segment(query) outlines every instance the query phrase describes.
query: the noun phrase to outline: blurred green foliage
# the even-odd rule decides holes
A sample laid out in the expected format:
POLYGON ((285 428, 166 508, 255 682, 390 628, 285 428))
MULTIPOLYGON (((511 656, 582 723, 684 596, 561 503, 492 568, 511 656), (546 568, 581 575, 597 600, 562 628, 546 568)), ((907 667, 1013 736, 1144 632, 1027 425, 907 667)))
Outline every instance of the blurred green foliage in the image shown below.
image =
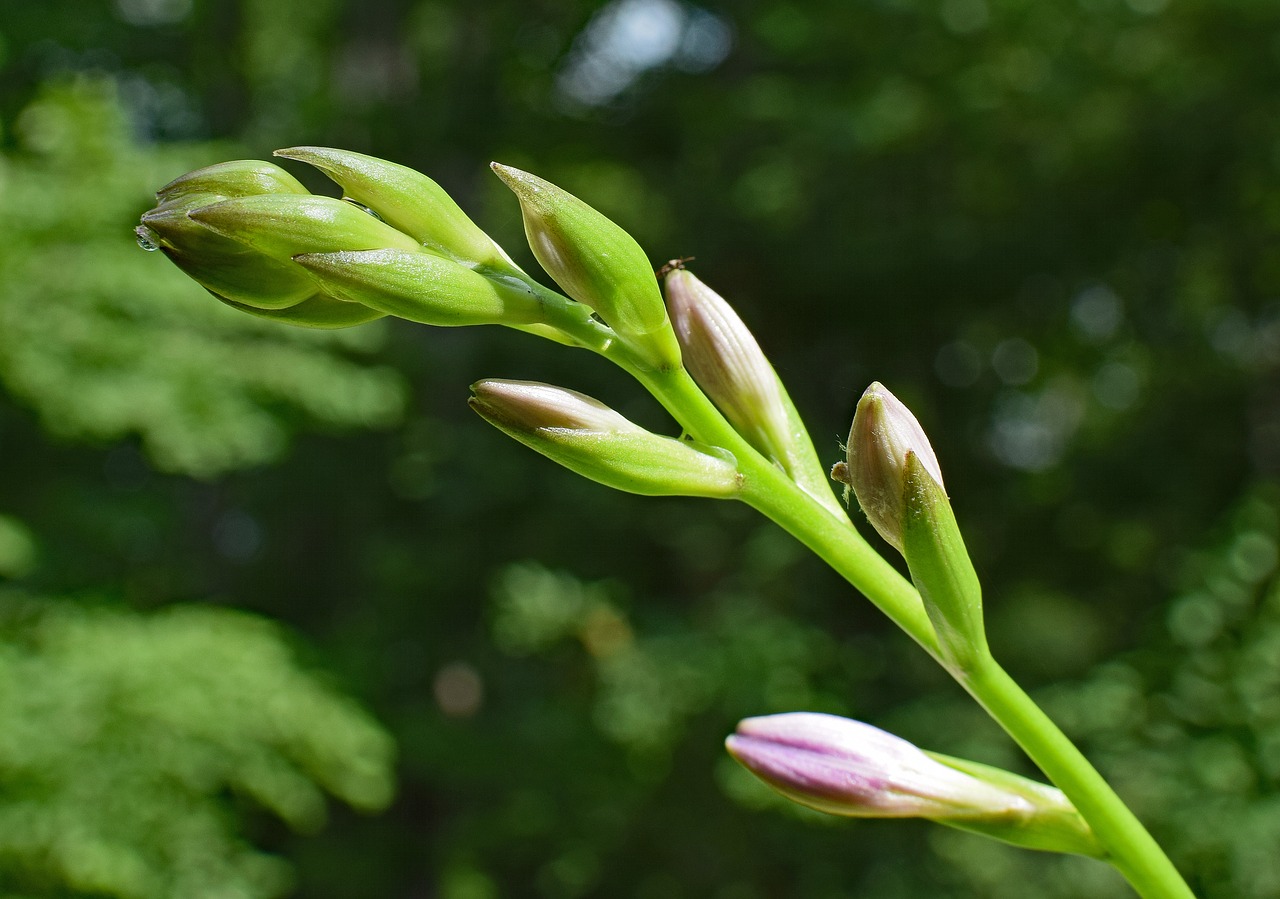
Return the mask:
MULTIPOLYGON (((131 227, 158 186, 193 165, 305 143, 351 147, 428 171, 530 270, 515 202, 484 166, 495 158, 550 178, 618 219, 659 262, 685 255, 757 332, 831 462, 861 388, 879 378, 916 411, 930 433, 985 587, 992 644, 1132 799, 1206 898, 1276 895, 1276 551, 1280 455, 1280 125, 1276 4, 1217 0, 981 0, 712 4, 659 0, 472 4, 443 0, 60 0, 0 8, 0 385, 0 571, 34 596, 68 596, 51 621, 153 632, 158 659, 196 598, 233 602, 302 633, 328 668, 383 719, 400 746, 400 797, 382 817, 344 817, 304 838, 226 812, 219 844, 264 879, 278 876, 246 840, 294 863, 298 896, 504 897, 1121 897, 1126 888, 1100 864, 1021 853, 959 833, 906 823, 836 821, 778 807, 725 760, 720 741, 740 716, 803 708, 852 713, 932 749, 1020 769, 1020 755, 948 681, 788 538, 734 505, 620 496, 573 478, 485 429, 464 410, 465 384, 484 376, 536 378, 589 392, 649 426, 665 428, 660 413, 596 360, 514 334, 374 325, 328 336, 272 327, 229 312, 132 242, 131 227)), ((116 705, 52 672, 20 693, 53 708, 72 693, 127 722, 131 702, 174 684, 136 673, 116 705)), ((34 658, 47 624, 19 615, 6 627, 5 657, 34 658)), ((28 896, 89 895, 46 865, 22 870, 28 896)), ((112 771, 153 757, 121 749, 74 769, 100 787, 112 771)), ((256 713, 214 701, 206 710, 229 738, 256 713)), ((213 792, 256 795, 236 754, 213 792)), ((68 769, 43 761, 5 790, 55 783, 68 769)), ((183 845, 151 834, 128 848, 152 860, 183 845)), ((166 717, 191 706, 159 693, 166 717)), ((296 734, 317 734, 301 704, 296 734)))
POLYGON ((175 606, 148 617, 7 593, 0 596, 0 867, 4 896, 84 895, 126 897, 272 897, 286 891, 291 881, 288 864, 249 846, 237 829, 251 807, 268 810, 296 830, 314 831, 326 818, 324 790, 365 811, 384 808, 391 798, 391 738, 356 705, 298 667, 279 628, 264 620, 223 609, 175 606))
POLYGON ((13 394, 36 409, 44 426, 57 436, 102 441, 138 434, 157 469, 206 476, 279 458, 286 450, 290 419, 345 426, 384 427, 398 420, 404 400, 403 384, 393 371, 347 358, 353 352, 366 353, 379 345, 378 327, 331 333, 270 328, 204 299, 179 274, 143 257, 119 223, 137 213, 139 199, 182 172, 232 152, 230 147, 139 151, 109 82, 80 79, 46 91, 17 117, 14 129, 21 143, 0 171, 0 239, 5 245, 4 281, 0 298, 0 377, 13 394))

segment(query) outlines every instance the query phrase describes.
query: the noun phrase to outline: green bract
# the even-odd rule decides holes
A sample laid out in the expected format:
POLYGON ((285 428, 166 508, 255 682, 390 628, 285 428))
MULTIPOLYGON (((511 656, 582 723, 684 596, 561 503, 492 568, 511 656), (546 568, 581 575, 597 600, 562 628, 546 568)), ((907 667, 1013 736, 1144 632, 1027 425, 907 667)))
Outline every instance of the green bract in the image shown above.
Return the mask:
POLYGON ((944 660, 964 671, 988 653, 983 624, 981 587, 963 540, 950 503, 945 493, 914 452, 909 452, 904 464, 902 550, 914 582, 936 631, 944 660))

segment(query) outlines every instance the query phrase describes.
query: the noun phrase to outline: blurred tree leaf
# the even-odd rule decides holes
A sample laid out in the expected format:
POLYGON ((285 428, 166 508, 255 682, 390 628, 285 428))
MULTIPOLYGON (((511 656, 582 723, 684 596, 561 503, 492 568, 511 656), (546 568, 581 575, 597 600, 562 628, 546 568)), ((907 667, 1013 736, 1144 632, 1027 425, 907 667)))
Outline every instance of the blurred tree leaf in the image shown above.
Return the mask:
POLYGON ((203 477, 280 458, 295 427, 306 424, 340 427, 385 427, 399 420, 406 388, 395 372, 354 358, 379 347, 383 330, 375 326, 331 333, 306 331, 259 322, 220 306, 164 261, 140 252, 130 231, 155 187, 200 163, 229 154, 230 146, 147 148, 135 144, 109 81, 79 79, 48 89, 19 116, 15 128, 22 142, 20 151, 0 163, 0 382, 37 412, 46 429, 67 439, 113 440, 136 433, 158 469, 203 477))
POLYGON ((8 593, 0 594, 0 882, 24 895, 107 896, 123 899, 193 899, 224 896, 267 897, 286 892, 291 880, 288 863, 253 848, 238 834, 244 819, 228 800, 269 810, 295 829, 312 832, 325 821, 325 791, 366 812, 384 808, 391 798, 393 742, 368 714, 296 662, 280 629, 263 619, 224 609, 178 605, 149 617, 8 593))

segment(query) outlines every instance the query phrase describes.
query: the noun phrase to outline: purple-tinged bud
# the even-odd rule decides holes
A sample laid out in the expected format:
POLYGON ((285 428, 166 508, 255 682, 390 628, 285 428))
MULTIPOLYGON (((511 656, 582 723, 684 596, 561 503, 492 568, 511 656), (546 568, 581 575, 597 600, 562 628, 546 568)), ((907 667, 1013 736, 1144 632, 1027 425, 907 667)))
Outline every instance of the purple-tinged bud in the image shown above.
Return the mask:
POLYGON ((730 499, 738 494, 742 482, 733 457, 724 450, 653 434, 594 399, 577 392, 536 382, 487 379, 473 384, 470 404, 483 418, 513 438, 583 476, 620 490, 646 495, 680 495, 730 499))
POLYGON ((847 441, 848 467, 837 466, 831 476, 850 485, 868 519, 883 538, 901 552, 903 548, 903 531, 906 512, 905 495, 907 454, 913 452, 924 472, 943 488, 940 466, 924 431, 909 409, 877 381, 866 389, 859 402, 847 441))
POLYGON ((1028 815, 1033 805, 1020 795, 997 788, 932 759, 909 742, 865 723, 830 715, 800 712, 745 719, 725 743, 732 756, 768 785, 798 803, 832 814, 865 817, 921 817, 935 819, 1028 815))
POLYGON ((785 467, 790 451, 790 437, 782 387, 777 376, 754 337, 729 304, 690 272, 681 267, 670 270, 665 279, 667 305, 688 371, 744 438, 765 455, 785 467))
POLYGON ((729 303, 680 264, 669 264, 665 278, 666 300, 686 369, 744 439, 788 474, 803 489, 843 517, 843 513, 833 495, 805 427, 777 375, 756 340, 729 303))
POLYGON ((745 719, 725 743, 731 755, 764 782, 794 802, 825 812, 848 817, 920 817, 1024 847, 1103 858, 1107 855, 1082 817, 1061 791, 1001 769, 923 751, 908 742, 872 726, 836 716, 814 713, 790 713, 745 719))

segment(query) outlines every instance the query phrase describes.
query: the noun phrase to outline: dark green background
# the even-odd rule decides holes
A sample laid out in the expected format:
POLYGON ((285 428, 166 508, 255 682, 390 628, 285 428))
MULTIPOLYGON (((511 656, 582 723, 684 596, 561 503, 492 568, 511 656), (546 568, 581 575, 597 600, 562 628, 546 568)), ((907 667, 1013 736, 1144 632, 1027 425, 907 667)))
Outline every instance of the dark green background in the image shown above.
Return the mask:
MULTIPOLYGON (((1280 7, 1264 0, 680 2, 211 0, 7 3, 0 9, 0 724, 20 722, 49 745, 34 761, 0 738, 0 896, 264 896, 287 880, 228 887, 200 858, 161 852, 177 824, 107 841, 104 859, 137 853, 156 874, 149 888, 92 888, 59 873, 15 810, 37 780, 45 791, 92 778, 96 796, 181 819, 182 801, 218 817, 227 846, 254 845, 293 864, 295 896, 497 899, 497 897, 1112 897, 1126 888, 1100 864, 1007 850, 976 837, 900 822, 839 822, 781 807, 736 769, 721 739, 742 716, 803 708, 836 711, 883 725, 926 748, 1027 770, 1007 741, 940 672, 814 558, 743 507, 613 494, 556 468, 478 421, 466 408, 467 385, 484 376, 541 380, 579 389, 656 429, 669 429, 657 407, 597 358, 498 329, 436 330, 394 322, 330 336, 274 328, 229 314, 131 237, 152 191, 188 168, 281 147, 329 144, 385 157, 429 173, 524 265, 517 203, 486 168, 492 158, 542 174, 614 217, 645 246, 655 266, 677 255, 734 304, 771 356, 828 461, 836 460, 858 393, 880 379, 913 408, 931 436, 985 588, 992 644, 1167 843, 1201 897, 1280 896, 1280 7), (304 749, 283 750, 290 768, 366 808, 390 762, 375 725, 338 695, 356 698, 398 745, 396 798, 380 815, 332 807, 326 828, 248 788, 218 738, 165 756, 164 714, 138 710, 134 696, 158 690, 158 709, 210 708, 211 734, 261 705, 304 749), (280 622, 268 631, 298 683, 163 655, 182 636, 156 624, 203 606, 234 607, 280 622), (608 60, 610 27, 675 22, 684 47, 639 65, 612 96, 574 101, 574 76, 608 60), (83 660, 56 622, 152 628, 148 653, 133 653, 108 634, 92 648, 118 681, 103 712, 57 672, 83 660), (194 778, 180 801, 116 775, 121 759, 147 770, 219 772, 194 778), (61 749, 91 712, 116 742, 84 740, 74 765, 61 749), (375 786, 345 791, 326 781, 324 764, 366 772, 375 786), (322 690, 340 727, 305 703, 302 684, 322 690)), ((244 745, 291 745, 265 724, 244 745)))

